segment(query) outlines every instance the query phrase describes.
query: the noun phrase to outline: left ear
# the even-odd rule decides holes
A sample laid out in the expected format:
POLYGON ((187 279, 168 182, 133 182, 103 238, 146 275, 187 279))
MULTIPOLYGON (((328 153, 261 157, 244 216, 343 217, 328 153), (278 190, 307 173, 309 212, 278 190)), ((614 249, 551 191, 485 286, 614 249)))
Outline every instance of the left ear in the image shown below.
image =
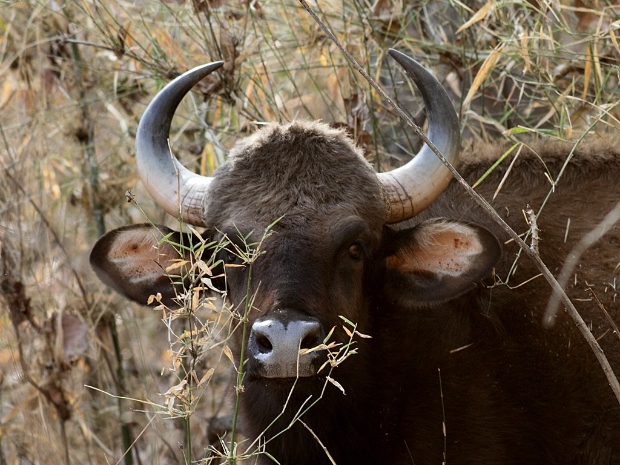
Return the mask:
POLYGON ((501 255, 501 247, 498 240, 487 230, 474 224, 439 218, 425 221, 410 229, 398 231, 387 246, 386 257, 386 271, 384 290, 391 300, 413 306, 444 302, 457 297, 475 288, 477 282, 489 275, 501 255))
MULTIPOLYGON (((185 261, 190 262, 191 258, 187 248, 182 249, 178 244, 190 247, 198 241, 190 235, 173 231, 163 226, 155 226, 148 224, 139 224, 119 228, 109 232, 100 238, 94 246, 90 256, 90 263, 96 274, 105 284, 124 296, 143 305, 147 305, 150 295, 162 294, 162 302, 170 308, 179 308, 178 303, 174 300, 177 295, 185 290, 188 284, 187 279, 182 276, 189 267, 181 266, 168 273, 167 269, 185 261)), ((152 304, 159 305, 158 301, 152 304)))

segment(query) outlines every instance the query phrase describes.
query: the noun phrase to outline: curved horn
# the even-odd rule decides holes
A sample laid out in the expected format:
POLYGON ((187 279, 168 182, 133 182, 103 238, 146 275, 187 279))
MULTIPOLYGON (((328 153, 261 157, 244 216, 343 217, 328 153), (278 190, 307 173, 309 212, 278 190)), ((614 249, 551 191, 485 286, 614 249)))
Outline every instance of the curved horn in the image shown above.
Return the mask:
MULTIPOLYGON (((407 164, 389 172, 377 174, 384 189, 387 206, 387 223, 396 223, 413 217, 429 206, 447 186, 453 176, 429 147, 425 144, 418 154, 407 164)), ((432 74, 409 56, 390 48, 389 53, 405 70, 408 76, 413 80, 420 91, 426 108, 429 125, 428 138, 453 165, 457 160, 460 147, 460 129, 457 115, 445 90, 432 74)))
POLYGON ((195 174, 184 167, 170 151, 168 143, 171 122, 178 105, 191 88, 208 75, 223 65, 222 60, 193 68, 175 79, 156 95, 145 111, 139 124, 136 137, 136 154, 138 171, 141 179, 152 198, 169 214, 176 217, 181 216, 182 221, 199 226, 206 226, 203 217, 203 200, 207 193, 212 178, 195 174))

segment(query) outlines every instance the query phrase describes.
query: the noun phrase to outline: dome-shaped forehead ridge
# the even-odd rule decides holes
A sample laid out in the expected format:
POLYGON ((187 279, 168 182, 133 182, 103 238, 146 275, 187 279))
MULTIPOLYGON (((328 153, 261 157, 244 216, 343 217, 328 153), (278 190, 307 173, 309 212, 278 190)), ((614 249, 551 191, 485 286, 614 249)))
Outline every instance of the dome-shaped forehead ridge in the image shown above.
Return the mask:
POLYGON ((321 122, 293 122, 285 125, 269 124, 238 143, 231 151, 227 168, 215 174, 217 181, 213 187, 213 197, 219 208, 208 208, 211 213, 221 213, 223 209, 248 209, 255 219, 264 216, 273 219, 289 214, 298 214, 304 211, 329 213, 335 208, 359 215, 371 222, 382 221, 385 213, 380 184, 374 171, 361 152, 343 130, 332 128, 321 122))
POLYGON ((263 163, 273 167, 278 163, 280 169, 287 168, 297 172, 312 170, 312 174, 329 174, 328 167, 337 170, 342 166, 350 170, 357 166, 369 177, 373 172, 372 168, 365 160, 360 150, 348 136, 343 129, 335 129, 321 122, 296 121, 288 124, 271 123, 265 126, 240 142, 231 150, 230 155, 231 167, 236 170, 260 169, 263 163))

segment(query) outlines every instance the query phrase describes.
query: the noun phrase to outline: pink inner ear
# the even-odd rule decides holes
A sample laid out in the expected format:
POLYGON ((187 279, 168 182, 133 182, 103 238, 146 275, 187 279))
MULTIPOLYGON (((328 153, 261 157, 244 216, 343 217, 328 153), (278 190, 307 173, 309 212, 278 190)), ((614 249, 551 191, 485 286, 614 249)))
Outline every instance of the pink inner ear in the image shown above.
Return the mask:
MULTIPOLYGON (((121 233, 119 238, 111 247, 108 254, 108 259, 120 272, 124 276, 132 282, 149 281, 166 274, 165 269, 181 258, 178 252, 168 243, 159 243, 154 234, 146 234, 141 230, 129 230, 121 233)), ((178 270, 171 273, 176 274, 178 270)))
POLYGON ((474 266, 473 260, 483 251, 483 246, 474 230, 466 225, 454 223, 437 223, 425 227, 417 234, 415 243, 408 247, 400 250, 396 255, 388 257, 387 266, 399 268, 402 272, 413 273, 431 273, 435 275, 457 277, 469 272, 474 266))

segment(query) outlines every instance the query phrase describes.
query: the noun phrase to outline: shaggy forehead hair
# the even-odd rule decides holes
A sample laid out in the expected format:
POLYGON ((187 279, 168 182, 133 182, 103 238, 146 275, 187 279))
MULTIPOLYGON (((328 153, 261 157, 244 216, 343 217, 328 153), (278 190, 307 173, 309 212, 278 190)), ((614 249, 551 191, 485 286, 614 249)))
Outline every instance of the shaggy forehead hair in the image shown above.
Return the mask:
POLYGON ((380 226, 385 221, 385 207, 379 182, 375 172, 349 137, 341 130, 334 129, 320 122, 293 122, 288 124, 269 124, 250 136, 242 140, 231 150, 228 162, 215 172, 206 209, 206 218, 209 224, 217 226, 229 221, 243 221, 261 224, 267 224, 280 217, 305 217, 316 218, 316 213, 323 215, 333 213, 337 209, 340 214, 356 214, 368 222, 371 227, 380 226))

